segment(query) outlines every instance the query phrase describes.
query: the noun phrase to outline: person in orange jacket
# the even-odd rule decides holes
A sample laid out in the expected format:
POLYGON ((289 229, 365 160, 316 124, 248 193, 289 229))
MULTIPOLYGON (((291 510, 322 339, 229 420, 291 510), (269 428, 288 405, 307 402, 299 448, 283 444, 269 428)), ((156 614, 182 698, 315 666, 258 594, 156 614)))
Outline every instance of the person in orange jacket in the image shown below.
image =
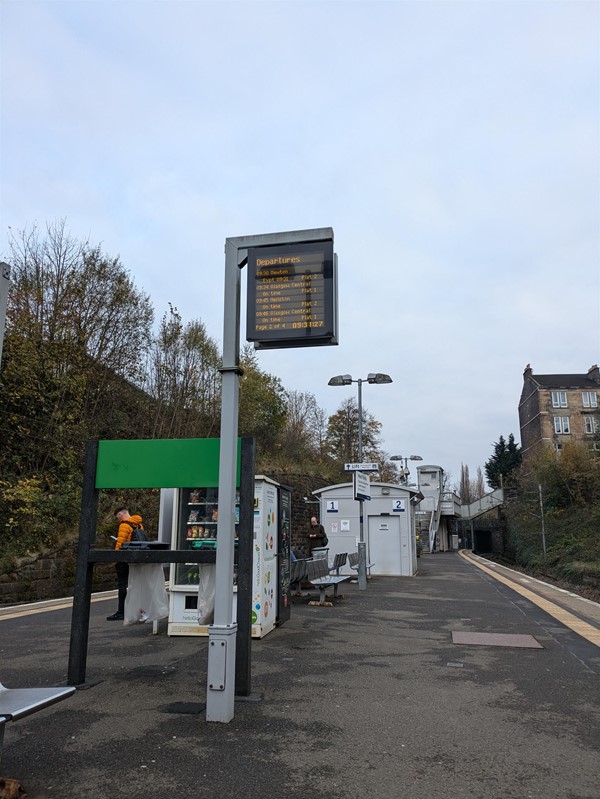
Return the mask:
MULTIPOLYGON (((139 514, 131 516, 128 509, 124 506, 116 510, 115 515, 119 522, 119 526, 114 549, 116 550, 120 549, 124 543, 131 541, 134 529, 143 529, 142 518, 139 514)), ((106 617, 107 620, 124 620, 125 598, 126 600, 129 572, 129 563, 115 563, 117 579, 118 597, 118 608, 115 613, 106 617)))

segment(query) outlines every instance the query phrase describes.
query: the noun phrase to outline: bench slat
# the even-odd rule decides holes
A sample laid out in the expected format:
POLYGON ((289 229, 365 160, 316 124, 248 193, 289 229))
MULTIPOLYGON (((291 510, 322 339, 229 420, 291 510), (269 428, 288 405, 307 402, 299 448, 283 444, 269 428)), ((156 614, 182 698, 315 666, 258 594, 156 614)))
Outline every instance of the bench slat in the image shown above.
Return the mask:
POLYGON ((0 716, 4 716, 9 720, 16 720, 49 706, 73 694, 77 688, 72 686, 64 687, 8 689, 0 683, 0 716))

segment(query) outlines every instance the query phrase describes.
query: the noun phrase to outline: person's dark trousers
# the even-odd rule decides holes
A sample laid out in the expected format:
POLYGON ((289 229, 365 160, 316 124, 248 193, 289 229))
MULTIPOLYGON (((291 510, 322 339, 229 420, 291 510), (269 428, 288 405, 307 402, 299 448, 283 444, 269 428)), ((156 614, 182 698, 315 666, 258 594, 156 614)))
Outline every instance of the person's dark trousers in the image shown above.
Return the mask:
POLYGON ((124 609, 127 592, 129 571, 129 563, 115 563, 116 568, 118 592, 118 614, 124 614, 124 609))
POLYGON ((107 620, 119 620, 124 619, 124 609, 127 592, 129 571, 129 563, 116 563, 115 565, 117 578, 118 598, 118 611, 112 616, 107 617, 107 620))

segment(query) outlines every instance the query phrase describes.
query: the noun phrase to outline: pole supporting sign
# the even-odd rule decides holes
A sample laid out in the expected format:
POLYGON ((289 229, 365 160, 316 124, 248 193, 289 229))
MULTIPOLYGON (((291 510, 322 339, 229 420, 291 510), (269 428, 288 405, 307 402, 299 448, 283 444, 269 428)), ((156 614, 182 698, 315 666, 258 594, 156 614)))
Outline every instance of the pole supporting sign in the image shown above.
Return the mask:
POLYGON ((248 281, 247 340, 253 341, 256 349, 300 347, 338 344, 337 294, 337 257, 333 252, 333 234, 330 240, 283 245, 248 248, 248 281))

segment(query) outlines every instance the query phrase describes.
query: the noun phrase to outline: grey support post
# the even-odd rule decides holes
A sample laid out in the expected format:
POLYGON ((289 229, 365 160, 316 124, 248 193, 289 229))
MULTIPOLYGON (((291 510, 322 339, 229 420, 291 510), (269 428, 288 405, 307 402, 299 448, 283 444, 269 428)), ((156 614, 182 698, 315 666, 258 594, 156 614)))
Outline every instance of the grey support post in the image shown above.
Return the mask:
POLYGON ((248 248, 321 241, 332 239, 332 228, 318 229, 229 238, 225 241, 225 275, 222 377, 222 394, 219 473, 219 514, 217 528, 216 580, 214 623, 209 628, 206 720, 226 723, 232 720, 234 713, 236 642, 237 625, 233 621, 233 575, 237 447, 239 407, 240 357, 240 304, 241 268, 247 264, 247 252, 248 248))

